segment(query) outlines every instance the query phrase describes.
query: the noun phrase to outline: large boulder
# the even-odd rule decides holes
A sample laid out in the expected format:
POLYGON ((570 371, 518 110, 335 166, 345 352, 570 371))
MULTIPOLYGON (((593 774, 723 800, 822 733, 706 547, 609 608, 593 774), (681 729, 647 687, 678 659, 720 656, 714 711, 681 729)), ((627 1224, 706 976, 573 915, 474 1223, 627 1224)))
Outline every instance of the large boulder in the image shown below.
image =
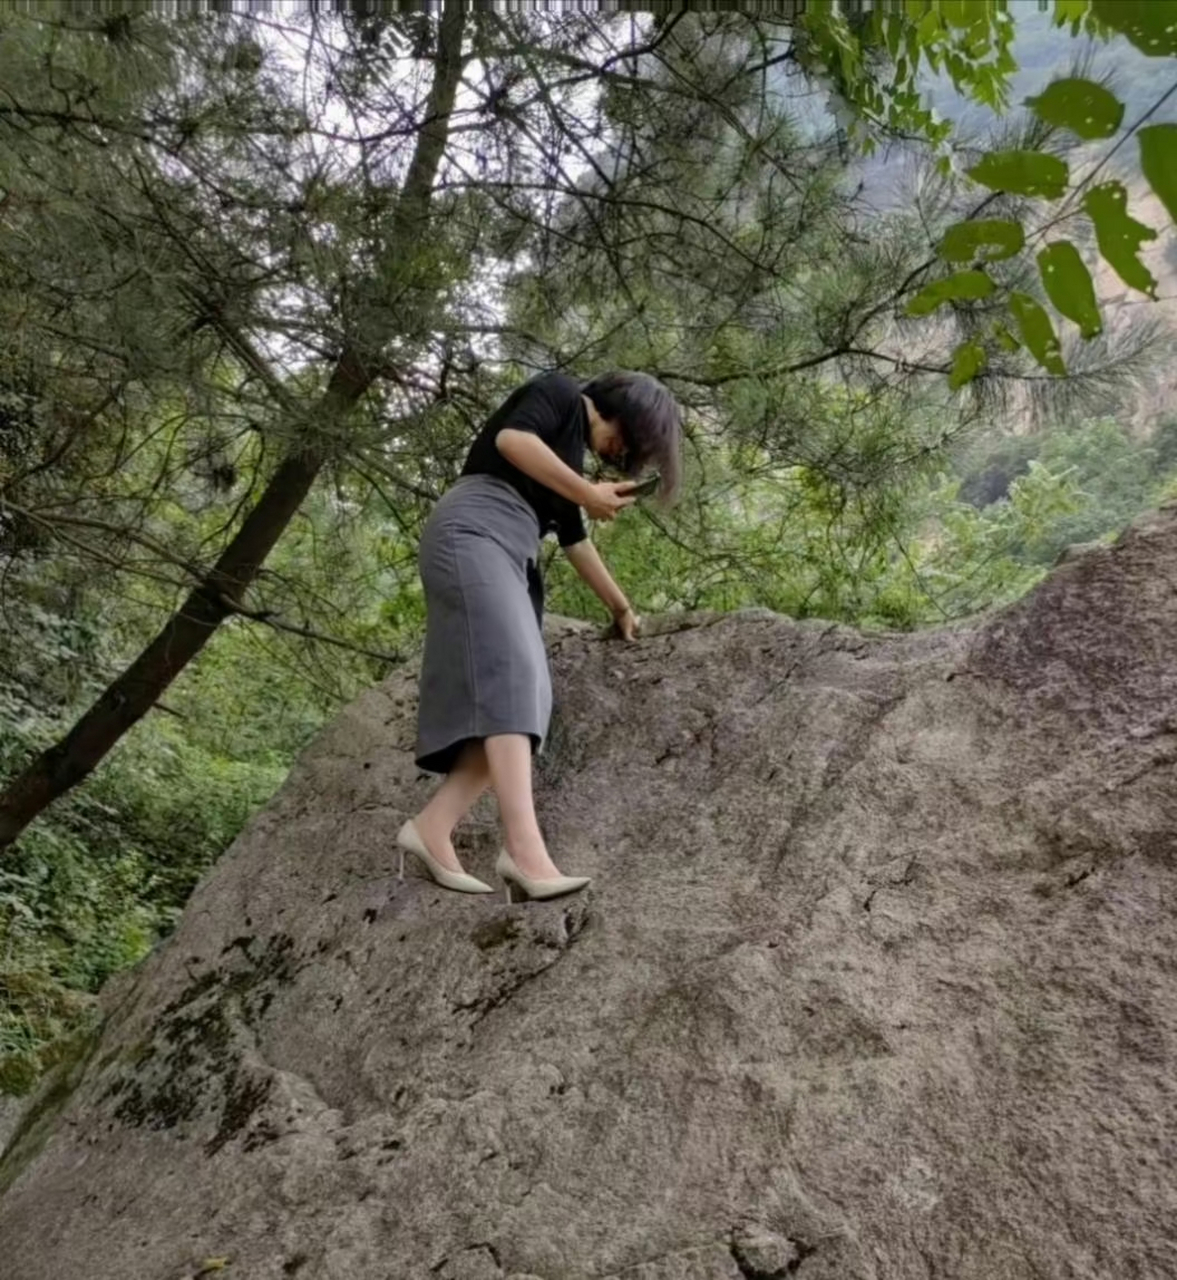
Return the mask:
MULTIPOLYGON (((1060 568, 1023 603, 976 624, 915 635, 872 635, 760 613, 678 620, 630 647, 570 628, 551 643, 558 711, 537 787, 542 820, 561 867, 595 877, 585 894, 540 905, 463 897, 394 873, 393 833, 429 791, 411 761, 416 680, 408 669, 365 694, 323 734, 194 895, 174 936, 103 995, 104 1022, 27 1109, 3 1163, 0 1232, 6 1280, 175 1280, 216 1271, 251 1280, 768 1280, 1130 1280, 1177 1276, 1177 896, 1177 512, 1168 509, 1060 568)), ((498 838, 489 804, 466 830, 460 848, 470 869, 489 877, 498 838)))

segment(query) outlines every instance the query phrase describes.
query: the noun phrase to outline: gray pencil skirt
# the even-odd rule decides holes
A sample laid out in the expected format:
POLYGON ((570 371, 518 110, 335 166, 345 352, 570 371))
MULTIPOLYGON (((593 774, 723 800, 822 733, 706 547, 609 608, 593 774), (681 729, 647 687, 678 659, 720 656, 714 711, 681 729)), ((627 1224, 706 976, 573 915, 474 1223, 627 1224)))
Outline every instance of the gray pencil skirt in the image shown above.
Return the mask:
POLYGON ((441 498, 426 522, 419 548, 419 564, 427 606, 426 635, 420 682, 416 763, 428 772, 449 773, 466 741, 504 733, 527 734, 538 751, 547 733, 551 714, 552 690, 542 632, 543 588, 538 566, 540 531, 536 513, 511 485, 493 476, 464 476, 441 498))

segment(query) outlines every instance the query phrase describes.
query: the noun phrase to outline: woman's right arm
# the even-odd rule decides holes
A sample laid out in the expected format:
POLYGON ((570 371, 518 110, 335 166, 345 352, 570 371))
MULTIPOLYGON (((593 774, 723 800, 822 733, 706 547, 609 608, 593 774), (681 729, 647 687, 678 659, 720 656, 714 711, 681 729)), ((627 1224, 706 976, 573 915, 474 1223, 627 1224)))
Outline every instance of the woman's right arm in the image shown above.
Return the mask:
POLYGON ((495 441, 497 449, 509 462, 534 480, 581 507, 595 520, 612 520, 620 510, 633 504, 635 499, 622 492, 633 488, 633 482, 602 482, 594 484, 568 466, 540 437, 531 432, 506 427, 499 431, 495 441))

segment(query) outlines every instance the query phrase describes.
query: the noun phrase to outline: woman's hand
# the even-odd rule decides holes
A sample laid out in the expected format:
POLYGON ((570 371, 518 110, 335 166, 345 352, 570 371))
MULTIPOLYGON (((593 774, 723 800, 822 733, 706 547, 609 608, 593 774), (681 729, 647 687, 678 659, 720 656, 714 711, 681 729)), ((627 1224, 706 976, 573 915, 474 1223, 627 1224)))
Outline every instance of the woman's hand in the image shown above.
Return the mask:
POLYGON ((634 503, 636 499, 627 493, 635 486, 633 481, 623 482, 600 482, 591 484, 589 491, 581 504, 590 518, 594 520, 611 521, 620 511, 634 503))
POLYGON ((622 612, 614 614, 614 623, 621 638, 627 641, 634 641, 637 637, 640 621, 628 604, 622 612))
POLYGON ((587 538, 581 542, 567 546, 564 550, 576 572, 600 599, 612 615, 615 633, 621 638, 631 642, 637 638, 639 622, 625 595, 615 582, 592 543, 587 538))

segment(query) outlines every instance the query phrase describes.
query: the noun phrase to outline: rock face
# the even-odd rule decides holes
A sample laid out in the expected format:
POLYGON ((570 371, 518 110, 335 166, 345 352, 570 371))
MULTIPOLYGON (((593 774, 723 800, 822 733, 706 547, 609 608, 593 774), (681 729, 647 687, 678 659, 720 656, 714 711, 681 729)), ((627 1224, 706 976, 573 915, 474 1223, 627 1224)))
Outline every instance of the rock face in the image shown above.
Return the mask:
MULTIPOLYGON (((551 644, 559 713, 538 786, 542 820, 563 869, 595 876, 586 894, 546 904, 507 905, 394 878, 393 833, 429 790, 410 762, 415 681, 407 670, 357 700, 301 758, 286 784, 197 890, 174 937, 104 994, 105 1024, 28 1109, 3 1163, 0 1231, 6 1280, 182 1280, 217 1267, 248 1280, 780 1280, 1156 1280, 1177 1275, 1177 898, 1177 510, 1141 522, 1115 546, 1072 559, 1021 604, 976 626, 910 636, 875 636, 758 613, 682 620, 630 647, 570 629, 551 644)), ((496 845, 493 811, 485 808, 460 846, 469 869, 488 876, 496 845)))

